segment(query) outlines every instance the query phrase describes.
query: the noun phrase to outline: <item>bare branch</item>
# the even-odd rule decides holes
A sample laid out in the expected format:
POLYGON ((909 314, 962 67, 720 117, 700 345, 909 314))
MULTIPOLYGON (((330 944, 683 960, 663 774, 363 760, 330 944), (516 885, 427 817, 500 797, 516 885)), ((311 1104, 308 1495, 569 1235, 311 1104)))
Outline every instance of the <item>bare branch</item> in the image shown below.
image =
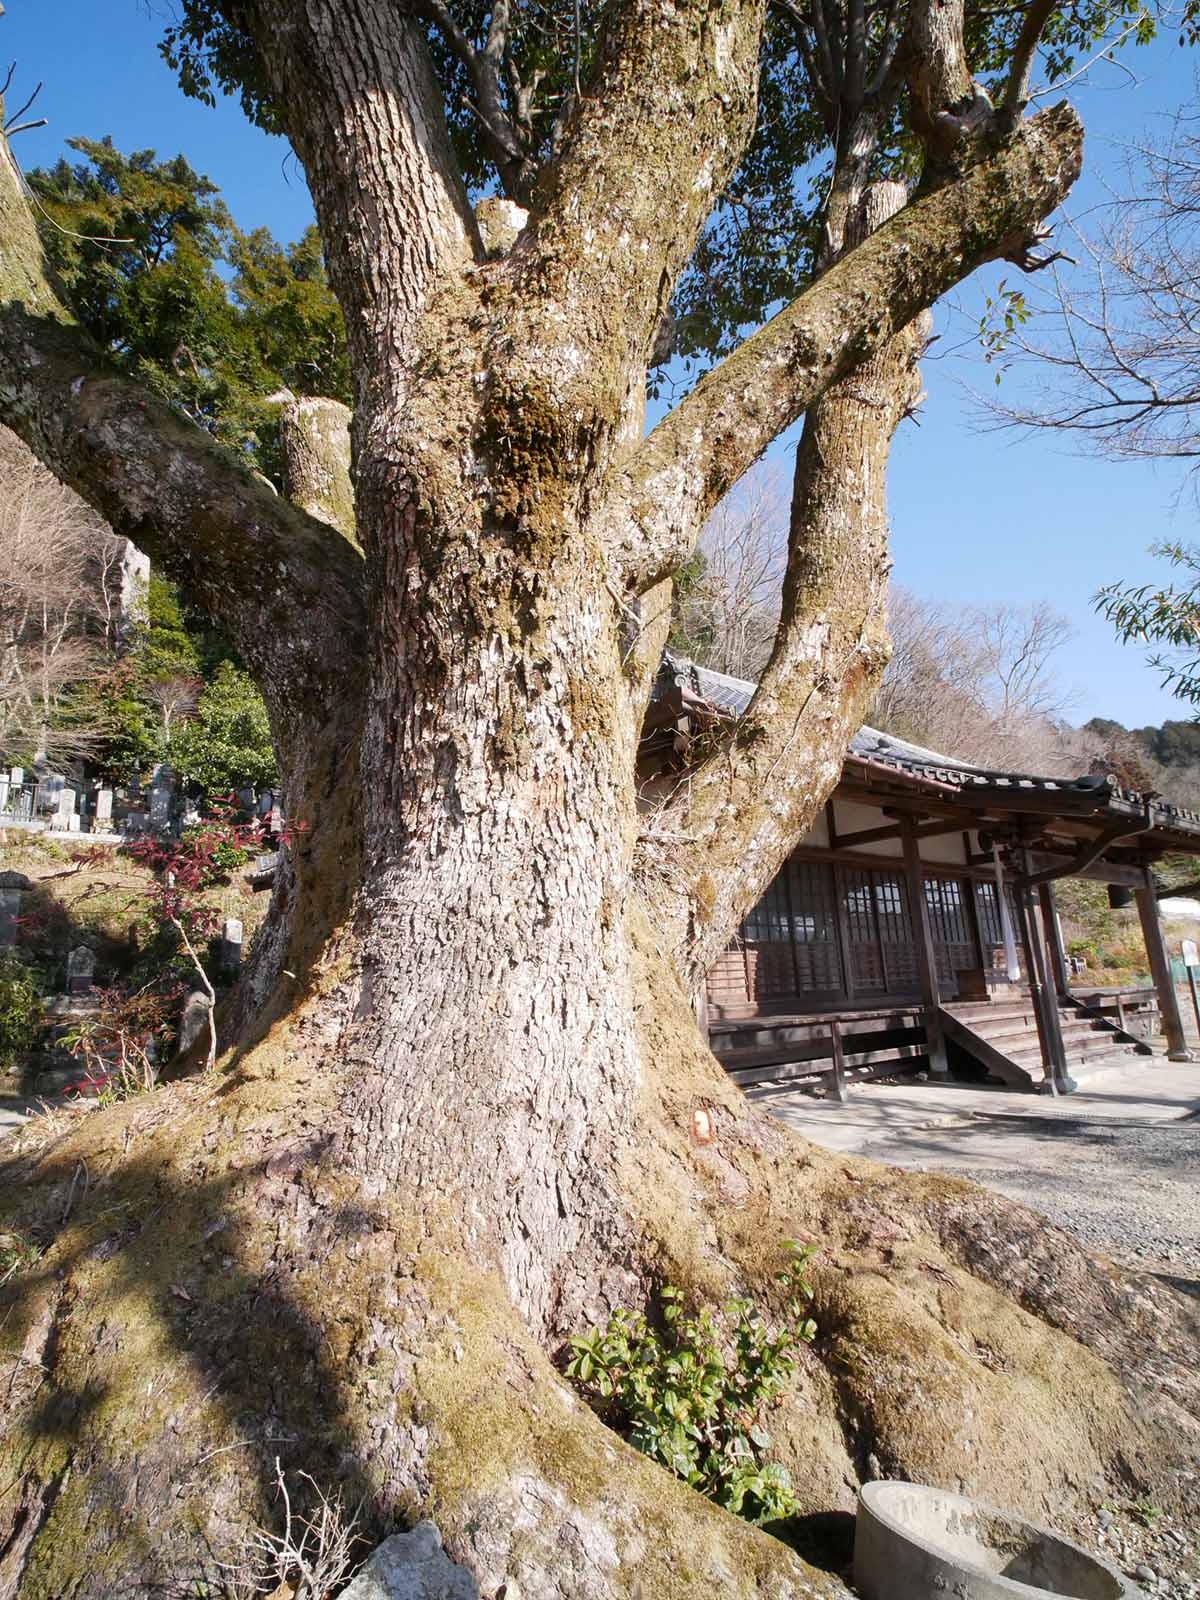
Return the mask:
MULTIPOLYGON (((15 131, 19 131, 15 126, 34 103, 44 86, 43 82, 39 81, 33 91, 19 109, 8 117, 3 130, 6 136, 10 136, 15 131)), ((38 124, 32 123, 25 126, 33 126, 38 124)), ((46 119, 40 119, 43 125, 46 119)))
POLYGON ((1162 145, 1144 145, 1131 151, 1124 190, 1096 213, 1088 235, 1078 229, 1084 272, 1069 277, 1055 273, 1049 295, 1032 303, 1038 338, 1013 337, 1012 360, 1036 362, 1040 370, 1038 404, 988 404, 989 413, 1003 425, 1044 426, 1072 432, 1114 457, 1195 460, 1200 453, 1200 283, 1200 143, 1193 111, 1184 111, 1162 145))

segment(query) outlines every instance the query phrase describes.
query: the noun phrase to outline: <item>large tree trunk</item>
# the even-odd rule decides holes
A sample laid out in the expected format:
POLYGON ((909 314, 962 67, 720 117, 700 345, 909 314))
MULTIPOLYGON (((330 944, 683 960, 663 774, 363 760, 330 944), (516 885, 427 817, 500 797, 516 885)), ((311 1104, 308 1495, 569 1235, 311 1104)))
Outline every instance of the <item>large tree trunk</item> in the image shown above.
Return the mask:
MULTIPOLYGON (((18 1215, 50 1248, 9 1294, 0 1595, 75 1597, 185 1590, 237 1556, 249 1524, 274 1521, 274 1461, 358 1502, 368 1536, 430 1514, 489 1596, 511 1581, 529 1596, 842 1593, 784 1545, 719 1512, 605 1432, 550 1364, 562 1335, 669 1278, 707 1302, 744 1290, 770 1309, 785 1236, 817 1242, 817 1343, 771 1429, 809 1517, 850 1509, 856 1484, 874 1471, 960 1486, 1067 1526, 1112 1483, 1165 1505, 1186 1503, 1197 1438, 1191 1326, 1179 1296, 1123 1280, 1031 1214, 956 1181, 905 1175, 816 1150, 754 1110, 722 1078, 695 1032, 685 998, 635 907, 614 930, 610 970, 595 962, 594 918, 608 868, 575 858, 567 902, 530 898, 529 920, 568 964, 535 987, 520 944, 498 923, 490 953, 448 926, 429 885, 477 892, 478 879, 391 870, 362 882, 359 906, 380 911, 381 928, 343 934, 305 999, 224 1077, 201 1077, 94 1115, 4 1171, 18 1215), (386 959, 400 892, 420 883, 433 939, 452 938, 464 964, 436 993, 420 963, 386 959), (710 1108, 717 1139, 701 1147, 686 1136, 696 1104, 710 1108)), ((565 868, 540 840, 511 833, 530 847, 531 875, 506 862, 521 888, 544 891, 565 868)))
POLYGON ((621 671, 623 614, 579 556, 587 537, 555 538, 567 515, 556 503, 538 545, 447 476, 417 504, 387 474, 359 485, 359 518, 399 529, 372 633, 362 779, 332 770, 329 727, 292 732, 306 817, 278 918, 279 955, 253 1038, 218 1077, 203 1076, 96 1114, 4 1172, 18 1217, 49 1248, 10 1290, 4 1340, 13 1361, 5 1423, 0 1595, 80 1599, 214 1582, 256 1520, 273 1520, 274 1463, 358 1502, 369 1537, 428 1514, 489 1597, 509 1582, 531 1597, 842 1594, 787 1546, 717 1510, 606 1432, 554 1369, 563 1336, 672 1280, 706 1303, 743 1291, 776 1312, 785 1237, 818 1243, 817 1343, 772 1429, 808 1516, 851 1509, 856 1484, 873 1470, 952 1484, 1068 1524, 1097 1484, 1120 1478, 1165 1504, 1186 1491, 1177 1471, 1197 1443, 1186 1312, 1167 1292, 1129 1286, 1030 1215, 953 1181, 907 1177, 815 1150, 752 1108, 721 1074, 698 1033, 678 977, 630 887, 636 694, 621 671), (466 544, 422 535, 422 516, 476 527, 466 544), (1153 1400, 1142 1387, 1148 1346, 1170 1380, 1153 1400), (690 1140, 692 1113, 704 1104, 716 1130, 711 1145, 690 1140))
MULTIPOLYGON (((953 1182, 903 1177, 812 1149, 750 1106, 724 1078, 699 1035, 666 939, 633 888, 635 745, 654 654, 637 605, 685 559, 707 510, 782 428, 898 337, 932 299, 1047 213, 1079 170, 1079 126, 1063 107, 1041 113, 904 208, 714 371, 645 441, 636 438, 647 353, 670 286, 750 133, 762 20, 757 5, 612 7, 590 85, 511 256, 484 262, 449 153, 427 51, 415 23, 381 0, 229 0, 292 109, 354 355, 355 545, 315 479, 305 517, 86 350, 46 276, 14 171, 0 159, 0 409, 56 470, 175 572, 228 628, 264 690, 288 787, 293 838, 222 1072, 171 1085, 68 1126, 33 1129, 3 1172, 16 1215, 46 1252, 4 1287, 3 1339, 10 1366, 0 1459, 0 1600, 188 1592, 216 1582, 256 1519, 273 1519, 274 1463, 356 1503, 369 1536, 427 1513, 490 1597, 511 1583, 529 1598, 837 1594, 786 1545, 718 1511, 605 1431, 553 1367, 564 1335, 672 1279, 706 1302, 742 1291, 777 1312, 785 1237, 818 1243, 817 1343, 772 1431, 808 1515, 848 1509, 868 1469, 951 1483, 1069 1523, 1096 1483, 1121 1477, 1168 1505, 1195 1450, 1197 1405, 1182 1302, 1124 1281, 1028 1214, 953 1182), (1151 1346, 1165 1381, 1153 1399, 1138 1376, 1151 1346), (713 1142, 691 1140, 697 1106, 711 1113, 713 1142)), ((835 770, 853 719, 853 695, 799 759, 786 743, 796 706, 782 689, 761 723, 788 774, 788 829, 803 832, 820 801, 804 763, 835 770)), ((845 539, 823 602, 848 630, 876 628, 878 555, 845 539)), ((709 939, 768 878, 784 831, 741 863, 737 892, 709 917, 709 939)))

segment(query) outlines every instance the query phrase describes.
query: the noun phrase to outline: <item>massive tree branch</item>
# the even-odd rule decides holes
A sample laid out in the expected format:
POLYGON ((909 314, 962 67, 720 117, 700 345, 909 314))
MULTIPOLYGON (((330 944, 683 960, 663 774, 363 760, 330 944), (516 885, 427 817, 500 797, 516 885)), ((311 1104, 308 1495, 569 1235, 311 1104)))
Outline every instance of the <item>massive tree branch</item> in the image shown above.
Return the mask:
POLYGON ((0 416, 56 474, 185 588, 230 636, 266 694, 277 728, 313 710, 313 694, 324 696, 339 676, 336 663, 360 647, 364 619, 360 557, 346 541, 286 502, 229 451, 139 385, 114 374, 75 324, 46 273, 39 238, 21 190, 20 174, 5 144, 0 146, 0 416))
POLYGON ((908 90, 913 128, 926 150, 926 177, 953 168, 962 158, 970 159, 969 142, 972 136, 984 132, 993 120, 993 107, 987 94, 971 75, 965 49, 963 0, 917 0, 910 8, 906 44, 908 90))
POLYGON ((351 429, 352 417, 348 407, 335 400, 321 397, 288 397, 281 420, 285 491, 290 501, 310 515, 337 529, 350 543, 357 544, 352 472, 351 429))
POLYGON ((690 554, 706 516, 769 444, 832 384, 855 369, 943 293, 986 261, 1005 254, 1057 205, 1080 172, 1083 128, 1064 102, 1021 124, 1013 136, 984 151, 968 173, 912 200, 903 211, 835 265, 707 375, 657 427, 609 485, 606 532, 615 565, 635 594, 679 568, 690 554))
MULTIPOLYGON (((917 364, 927 333, 928 316, 918 318, 854 373, 834 384, 808 412, 797 452, 787 564, 776 643, 749 709, 679 790, 676 831, 686 842, 674 865, 692 889, 687 930, 677 945, 678 958, 692 982, 699 982, 803 829, 810 824, 838 780, 846 747, 866 714, 889 654, 885 613, 888 570, 886 472, 891 440, 898 424, 920 396, 917 364)), ((904 186, 886 182, 871 187, 847 225, 846 245, 861 241, 904 205, 904 186)))
MULTIPOLYGON (((677 275, 752 133, 756 105, 759 43, 763 17, 761 0, 723 0, 713 8, 689 2, 665 9, 651 0, 630 0, 612 9, 601 40, 597 67, 566 136, 563 156, 541 178, 533 205, 533 219, 520 248, 527 263, 522 286, 555 306, 555 316, 609 352, 607 359, 621 377, 630 365, 643 369, 677 275)), ((590 369, 587 378, 594 386, 604 375, 590 369)))
POLYGON ((478 233, 445 126, 442 98, 419 21, 400 5, 371 0, 228 0, 226 12, 256 40, 291 139, 305 169, 317 213, 332 284, 344 313, 359 407, 390 356, 396 377, 403 378, 420 316, 437 282, 467 264, 479 252, 478 233))
POLYGON ((1038 45, 1047 23, 1056 8, 1055 0, 1032 0, 1025 14, 1012 58, 1001 103, 1006 113, 1018 114, 1028 98, 1030 76, 1038 45))

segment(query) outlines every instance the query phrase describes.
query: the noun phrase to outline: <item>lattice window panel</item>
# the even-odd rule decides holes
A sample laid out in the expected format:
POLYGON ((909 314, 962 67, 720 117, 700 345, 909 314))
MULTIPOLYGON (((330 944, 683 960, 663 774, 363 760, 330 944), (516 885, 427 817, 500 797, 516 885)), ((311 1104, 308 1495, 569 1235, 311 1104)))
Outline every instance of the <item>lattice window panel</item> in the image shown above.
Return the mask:
POLYGON ((836 928, 837 913, 833 869, 826 864, 792 860, 788 866, 793 912, 794 952, 799 992, 842 992, 843 983, 836 928))
POLYGON ((978 912, 981 938, 985 947, 1003 945, 1003 929, 1001 923, 996 887, 994 883, 980 880, 975 886, 977 908, 978 912))
POLYGON ((978 962, 964 894, 965 884, 956 878, 926 878, 924 889, 931 922, 936 968, 938 979, 951 987, 955 986, 958 971, 976 966, 978 962))
POLYGON ((876 873, 865 869, 849 869, 844 874, 843 904, 845 908, 853 989, 856 994, 880 994, 886 991, 887 981, 876 911, 876 873))
MULTIPOLYGON (((1001 920, 997 890, 994 882, 980 880, 975 886, 980 925, 980 934, 986 953, 993 952, 992 958, 1002 969, 1005 965, 1003 926, 1001 920)), ((1020 925, 1013 887, 1005 880, 1004 892, 1014 939, 1019 944, 1019 929, 1020 925)))
POLYGON ((910 912, 906 883, 903 879, 883 872, 872 873, 875 880, 875 906, 889 992, 907 992, 919 989, 919 969, 914 929, 910 912))

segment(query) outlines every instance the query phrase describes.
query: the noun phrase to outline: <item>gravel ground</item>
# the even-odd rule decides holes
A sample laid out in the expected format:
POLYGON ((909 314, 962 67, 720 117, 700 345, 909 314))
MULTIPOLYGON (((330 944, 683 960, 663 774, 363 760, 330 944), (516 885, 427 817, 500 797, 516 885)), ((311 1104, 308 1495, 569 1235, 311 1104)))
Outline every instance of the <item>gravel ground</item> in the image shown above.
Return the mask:
POLYGON ((984 1110, 955 1125, 936 1128, 898 1153, 885 1138, 865 1143, 861 1153, 900 1165, 928 1167, 966 1177, 1037 1209, 1096 1250, 1133 1269, 1154 1271, 1178 1281, 1175 1286, 1200 1296, 1200 1114, 1193 1112, 1173 1121, 1076 1116, 1068 1112, 987 1114, 984 1110))
POLYGON ((1160 1600, 1200 1600, 1200 1551, 1197 1546, 1197 1528, 1186 1528, 1149 1504, 1107 1500, 1097 1512, 1094 1536, 1081 1540, 1133 1579, 1147 1596, 1160 1600))
MULTIPOLYGON (((936 1148, 913 1149, 914 1137, 899 1154, 882 1139, 866 1144, 861 1153, 903 1165, 929 1167, 970 1178, 1037 1209, 1089 1246, 1134 1270, 1150 1272, 1185 1293, 1200 1297, 1200 1114, 1192 1112, 1170 1121, 1077 1116, 1058 1109, 1053 1113, 977 1113, 963 1123, 926 1130, 919 1142, 936 1148)), ((1200 1600, 1200 1527, 1186 1525, 1150 1505, 1111 1498, 1103 1500, 1092 1525, 1077 1526, 1073 1536, 1117 1566, 1153 1600, 1200 1600)))

